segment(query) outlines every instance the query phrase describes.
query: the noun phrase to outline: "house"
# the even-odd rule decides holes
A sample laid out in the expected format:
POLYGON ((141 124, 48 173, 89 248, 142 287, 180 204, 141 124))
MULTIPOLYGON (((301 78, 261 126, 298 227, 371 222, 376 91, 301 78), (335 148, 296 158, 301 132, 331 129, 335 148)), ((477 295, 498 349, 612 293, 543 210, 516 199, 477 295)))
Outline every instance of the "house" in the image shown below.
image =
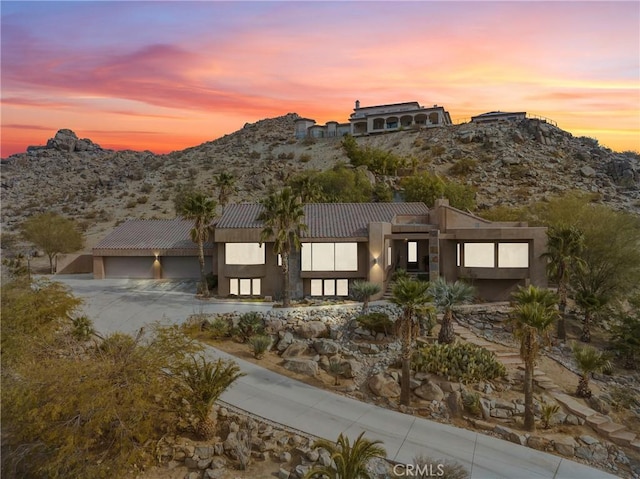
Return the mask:
POLYGON ((417 102, 408 102, 364 107, 360 107, 360 102, 356 100, 354 109, 347 123, 340 123, 333 121, 328 121, 324 126, 316 124, 315 120, 307 118, 297 119, 295 125, 295 138, 315 137, 313 138, 338 137, 348 134, 358 136, 395 131, 407 128, 443 126, 453 124, 449 114, 442 106, 424 107, 417 102))
MULTIPOLYGON (((529 227, 524 223, 494 223, 451 207, 446 200, 439 200, 431 210, 422 203, 321 203, 304 205, 305 221, 309 229, 301 236, 302 248, 290 257, 290 281, 293 297, 347 297, 354 279, 374 281, 386 289, 394 271, 401 268, 416 276, 431 280, 443 275, 449 282, 462 279, 474 284, 481 298, 492 301, 506 299, 519 286, 530 284, 546 286, 545 260, 541 256, 546 248, 546 228, 529 227)), ((94 277, 198 278, 197 247, 189 239, 190 222, 178 220, 140 220, 127 222, 117 228, 94 248, 94 277)), ((271 242, 260 244, 262 225, 257 219, 262 209, 260 203, 229 204, 214 226, 213 241, 205 246, 207 270, 218 275, 218 296, 267 296, 278 298, 282 295, 281 268, 271 242)))
POLYGON ((510 112, 492 111, 475 116, 471 117, 471 122, 476 123, 487 123, 491 122, 512 121, 516 121, 523 120, 527 118, 527 112, 510 112))

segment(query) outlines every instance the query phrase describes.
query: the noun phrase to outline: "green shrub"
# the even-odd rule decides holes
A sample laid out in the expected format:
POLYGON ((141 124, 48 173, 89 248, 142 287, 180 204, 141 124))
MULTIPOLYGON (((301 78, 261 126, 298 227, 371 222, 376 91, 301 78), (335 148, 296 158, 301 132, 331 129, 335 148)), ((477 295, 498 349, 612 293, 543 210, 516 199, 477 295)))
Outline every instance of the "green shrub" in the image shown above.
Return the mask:
POLYGON ((553 416, 559 411, 559 405, 554 403, 545 403, 547 402, 541 404, 541 419, 543 424, 543 428, 547 430, 550 426, 553 416))
POLYGON ((361 327, 365 328, 377 333, 384 333, 386 336, 391 330, 392 332, 393 323, 387 314, 379 312, 375 312, 367 314, 361 315, 356 318, 356 320, 361 327))
POLYGON ((241 341, 246 343, 251 336, 264 334, 264 324, 260 315, 256 312, 250 312, 242 315, 239 320, 237 325, 234 329, 234 335, 239 337, 241 341))
POLYGON ((498 361, 493 353, 483 348, 467 343, 455 343, 453 344, 437 344, 426 346, 418 350, 414 356, 414 366, 417 371, 422 371, 440 375, 450 380, 465 382, 474 382, 506 376, 506 368, 498 361))
POLYGON ((475 169, 477 165, 477 160, 470 158, 463 158, 459 160, 449 168, 449 173, 456 176, 464 176, 469 174, 475 169))
POLYGON ((72 319, 72 323, 73 327, 72 332, 73 337, 81 341, 85 341, 89 339, 94 332, 93 323, 91 319, 84 315, 77 317, 72 319))
POLYGON ((220 317, 216 317, 212 321, 208 322, 207 330, 209 331, 212 339, 222 339, 228 337, 230 334, 231 328, 228 320, 224 318, 220 317))
POLYGON ((147 194, 151 193, 153 190, 153 185, 152 185, 148 183, 143 183, 141 187, 141 192, 147 194))
POLYGON ((250 347, 253 354, 256 359, 261 359, 264 355, 269 349, 272 342, 271 337, 267 335, 260 334, 251 336, 248 341, 250 347))
POLYGON ((137 198, 137 203, 140 204, 146 204, 148 201, 148 197, 144 195, 141 196, 137 198))
POLYGON ((304 153, 305 154, 301 154, 299 160, 301 161, 299 162, 305 163, 309 162, 312 158, 311 155, 304 153))
POLYGON ((473 392, 463 392, 462 397, 463 405, 465 410, 466 410, 471 414, 475 416, 481 416, 481 411, 480 394, 473 392))

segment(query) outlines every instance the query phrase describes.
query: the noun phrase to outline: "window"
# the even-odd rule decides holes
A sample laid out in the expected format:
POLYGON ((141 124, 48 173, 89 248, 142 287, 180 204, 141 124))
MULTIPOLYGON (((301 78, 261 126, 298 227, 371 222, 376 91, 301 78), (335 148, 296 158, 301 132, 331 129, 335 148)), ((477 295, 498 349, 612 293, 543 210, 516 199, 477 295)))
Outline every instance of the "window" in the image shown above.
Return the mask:
POLYGON ((261 294, 261 278, 230 278, 229 281, 230 290, 229 291, 231 295, 242 296, 256 296, 261 294))
POLYGON ((528 243, 498 243, 498 268, 527 268, 529 265, 529 252, 528 243))
POLYGON ((348 279, 311 279, 311 296, 348 296, 348 279))
POLYGON ((265 251, 264 244, 254 243, 225 243, 225 263, 228 265, 252 265, 265 264, 265 251))
POLYGON ((357 271, 358 266, 357 243, 303 243, 301 265, 302 271, 357 271))
POLYGON ((418 259, 417 242, 413 241, 409 241, 407 246, 408 250, 408 257, 407 261, 410 263, 417 263, 418 259))
POLYGON ((495 267, 495 247, 494 243, 464 243, 464 267, 482 267, 491 268, 495 267))
POLYGON ((388 267, 392 266, 392 248, 391 246, 387 246, 387 250, 386 265, 388 267))

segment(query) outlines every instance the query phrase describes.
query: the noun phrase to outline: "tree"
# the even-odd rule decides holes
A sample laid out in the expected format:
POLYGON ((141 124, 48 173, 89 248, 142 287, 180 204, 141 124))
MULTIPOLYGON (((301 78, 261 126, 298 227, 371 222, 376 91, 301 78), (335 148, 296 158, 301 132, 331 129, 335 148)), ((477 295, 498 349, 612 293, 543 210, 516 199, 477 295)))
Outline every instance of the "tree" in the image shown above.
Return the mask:
POLYGON ((431 301, 431 298, 428 291, 429 283, 406 278, 399 278, 393 287, 391 301, 402 308, 402 315, 398 320, 400 323, 402 372, 401 383, 401 390, 400 403, 409 407, 411 394, 410 383, 411 359, 412 355, 412 329, 415 313, 418 308, 431 301))
POLYGON ((262 201, 263 210, 258 217, 264 224, 260 239, 261 244, 269 240, 274 240, 273 252, 281 256, 282 262, 283 286, 283 307, 290 307, 290 280, 289 276, 290 266, 290 255, 293 250, 300 250, 301 246, 300 237, 301 233, 307 230, 307 226, 304 222, 304 210, 303 205, 299 198, 294 196, 291 188, 286 187, 281 192, 272 194, 262 201))
POLYGON ((313 448, 323 448, 327 450, 331 456, 332 464, 327 466, 316 465, 304 475, 304 479, 322 478, 327 477, 331 479, 372 479, 372 476, 366 467, 369 461, 375 458, 382 458, 386 457, 386 450, 381 446, 382 442, 377 440, 373 441, 364 438, 364 432, 362 432, 351 445, 350 439, 341 433, 335 443, 327 440, 321 439, 315 442, 313 448))
POLYGON ((448 344, 453 343, 455 339, 455 335, 453 327, 453 309, 456 305, 466 303, 472 300, 475 294, 475 289, 471 286, 461 281, 457 281, 448 284, 444 278, 439 277, 429 285, 429 293, 433 296, 436 307, 443 312, 443 317, 438 339, 439 343, 448 344))
POLYGON ((430 207, 434 205, 436 200, 443 197, 448 199, 451 206, 463 210, 471 210, 475 209, 475 191, 471 187, 451 181, 447 181, 435 174, 425 172, 420 174, 406 177, 401 180, 400 185, 404 191, 404 199, 408 202, 423 202, 430 207))
POLYGON ((630 369, 637 369, 640 356, 640 294, 630 300, 632 310, 628 311, 618 311, 614 317, 615 321, 612 327, 612 341, 615 351, 621 355, 624 367, 630 369))
POLYGON ((565 314, 568 292, 568 285, 570 277, 570 272, 584 263, 581 257, 585 242, 584 235, 576 226, 562 227, 553 226, 548 229, 547 234, 548 239, 547 246, 547 252, 542 255, 549 259, 547 266, 548 276, 557 283, 559 300, 559 316, 557 328, 557 335, 559 340, 566 341, 566 335, 565 314))
POLYGON ((583 284, 580 285, 575 298, 576 304, 582 309, 584 314, 583 319, 583 326, 580 340, 588 344, 591 340, 591 326, 593 318, 598 313, 606 306, 609 300, 606 296, 599 294, 592 285, 585 281, 579 281, 583 284))
POLYGON ((83 247, 83 237, 73 221, 51 212, 48 212, 29 217, 22 225, 21 228, 23 238, 43 250, 49 259, 50 265, 50 274, 55 273, 54 260, 57 254, 64 253, 70 253, 78 250, 83 247))
POLYGON ((520 356, 525 365, 524 378, 524 393, 525 399, 524 426, 527 431, 535 431, 535 418, 533 406, 533 387, 534 369, 540 346, 539 336, 544 336, 557 317, 556 298, 550 291, 530 286, 526 288, 521 287, 512 295, 516 302, 513 312, 514 335, 520 340, 520 356))
POLYGON ((204 193, 197 191, 192 191, 179 206, 178 214, 188 220, 194 220, 194 226, 191 232, 191 238, 193 242, 197 243, 198 247, 199 260, 201 277, 199 291, 204 297, 208 297, 210 294, 207 281, 205 267, 204 244, 208 239, 211 231, 210 226, 216 214, 216 201, 207 197, 204 193))
POLYGON ((223 212, 225 207, 228 203, 232 194, 234 194, 237 190, 235 183, 236 179, 233 175, 228 173, 223 172, 215 177, 215 185, 218 189, 218 202, 222 207, 223 212))
POLYGON ((289 179, 287 183, 292 189, 295 196, 300 196, 302 203, 318 202, 322 201, 334 203, 343 202, 368 202, 372 201, 373 190, 370 182, 365 172, 360 169, 347 168, 344 164, 338 163, 333 168, 321 172, 315 171, 298 174, 289 179))
POLYGON ((351 291, 352 289, 352 296, 358 301, 362 301, 363 303, 361 314, 367 314, 370 298, 380 292, 381 288, 379 284, 367 281, 357 280, 352 283, 351 291))
POLYGON ((592 394, 589 385, 589 377, 595 372, 600 372, 610 366, 610 362, 605 353, 593 347, 587 345, 583 346, 575 344, 572 349, 576 363, 581 373, 581 377, 576 390, 576 397, 590 398, 592 394))
POLYGON ((226 389, 240 377, 245 375, 240 370, 236 363, 220 359, 214 362, 207 360, 202 356, 198 358, 194 357, 188 362, 179 368, 178 373, 186 386, 186 398, 198 421, 196 428, 196 434, 202 439, 212 439, 215 434, 215 423, 210 416, 211 410, 215 402, 226 389))

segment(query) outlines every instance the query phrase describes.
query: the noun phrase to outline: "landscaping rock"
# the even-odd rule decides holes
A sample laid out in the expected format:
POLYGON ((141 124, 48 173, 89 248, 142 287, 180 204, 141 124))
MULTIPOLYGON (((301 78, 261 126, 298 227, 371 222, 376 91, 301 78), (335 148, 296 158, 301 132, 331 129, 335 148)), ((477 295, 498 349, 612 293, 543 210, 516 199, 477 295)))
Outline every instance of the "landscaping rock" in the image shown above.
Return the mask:
POLYGON ((414 393, 419 397, 426 400, 431 401, 441 401, 444 397, 444 393, 442 389, 437 385, 431 381, 424 381, 418 388, 414 389, 414 393))
POLYGON ((541 451, 545 451, 549 449, 551 444, 550 440, 541 436, 530 436, 527 441, 527 446, 541 451))
POLYGON ((383 373, 379 373, 371 377, 368 382, 368 386, 373 393, 378 396, 388 398, 395 398, 400 396, 401 390, 400 385, 391 377, 383 373))
POLYGON ((446 399, 446 403, 452 416, 455 417, 462 417, 463 411, 464 409, 462 401, 461 392, 457 391, 449 393, 446 399))
POLYGON ((560 437, 555 440, 554 447, 557 452, 562 455, 568 457, 573 457, 575 454, 575 447, 578 445, 575 440, 571 437, 560 437))
POLYGON ((291 358, 296 358, 305 355, 308 351, 308 346, 306 342, 302 341, 293 341, 283 352, 281 356, 286 359, 291 358))
POLYGON ((332 340, 328 339, 321 339, 313 342, 313 347, 318 354, 323 355, 335 355, 341 351, 341 346, 336 342, 332 340))
POLYGON ((310 376, 315 376, 318 372, 318 363, 312 360, 296 358, 293 358, 285 360, 284 365, 285 368, 291 371, 310 376))
POLYGON ((301 324, 297 327, 296 333, 300 336, 305 339, 309 339, 322 337, 326 336, 328 332, 327 327, 325 323, 321 321, 308 321, 301 324))

